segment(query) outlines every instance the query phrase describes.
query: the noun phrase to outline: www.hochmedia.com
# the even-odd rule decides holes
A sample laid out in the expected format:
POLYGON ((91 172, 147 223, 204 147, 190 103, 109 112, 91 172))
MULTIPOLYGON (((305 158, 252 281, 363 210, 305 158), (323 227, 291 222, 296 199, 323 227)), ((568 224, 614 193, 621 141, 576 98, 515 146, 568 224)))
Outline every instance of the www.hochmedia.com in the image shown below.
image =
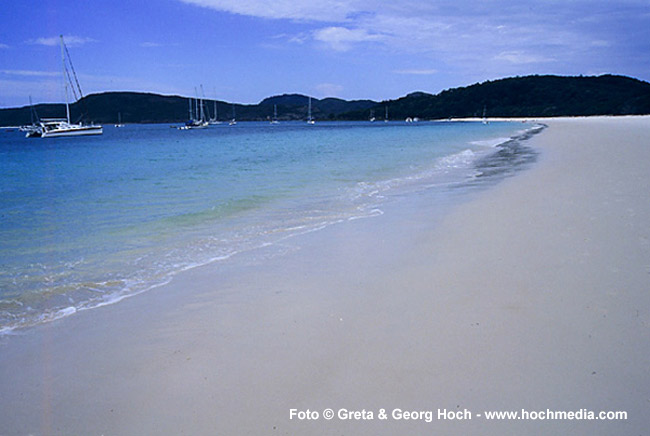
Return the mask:
POLYGON ((289 419, 300 421, 315 421, 321 419, 327 420, 356 421, 381 420, 406 421, 423 421, 429 423, 435 420, 458 421, 477 419, 494 420, 529 420, 533 421, 554 420, 627 420, 627 411, 594 411, 586 409, 570 410, 529 410, 525 409, 502 411, 483 411, 475 413, 467 409, 457 410, 442 409, 432 410, 406 410, 398 408, 390 409, 381 408, 376 410, 368 409, 351 410, 344 408, 337 409, 328 408, 321 410, 305 409, 307 410, 289 409, 289 419))

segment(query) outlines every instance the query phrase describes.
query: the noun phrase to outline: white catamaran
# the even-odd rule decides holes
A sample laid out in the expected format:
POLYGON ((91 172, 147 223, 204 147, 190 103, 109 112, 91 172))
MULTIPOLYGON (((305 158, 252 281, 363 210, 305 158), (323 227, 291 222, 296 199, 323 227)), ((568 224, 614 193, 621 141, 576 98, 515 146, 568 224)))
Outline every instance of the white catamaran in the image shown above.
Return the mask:
POLYGON ((66 109, 66 118, 52 119, 41 119, 34 128, 29 130, 26 135, 28 137, 40 137, 45 138, 70 136, 93 135, 101 135, 103 130, 101 125, 85 125, 80 123, 76 124, 70 122, 69 91, 69 85, 76 98, 78 90, 79 96, 79 101, 83 96, 79 83, 62 35, 60 35, 61 52, 63 72, 63 79, 65 91, 66 109), (72 85, 72 77, 74 77, 76 88, 72 85), (70 72, 67 67, 68 63, 72 72, 71 78, 70 72), (67 55, 67 64, 66 61, 66 53, 67 55))

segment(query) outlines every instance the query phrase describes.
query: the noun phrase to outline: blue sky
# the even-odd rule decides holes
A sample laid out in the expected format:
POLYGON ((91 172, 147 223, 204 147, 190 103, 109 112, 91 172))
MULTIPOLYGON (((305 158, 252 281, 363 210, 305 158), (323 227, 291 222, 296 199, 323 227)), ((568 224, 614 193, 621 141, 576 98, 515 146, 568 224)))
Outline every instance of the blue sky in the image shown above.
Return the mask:
POLYGON ((447 88, 516 75, 539 74, 586 75, 614 73, 650 81, 650 0, 539 0, 532 2, 505 0, 468 1, 408 0, 162 0, 108 1, 19 0, 3 2, 0 14, 0 107, 24 106, 30 94, 35 102, 63 101, 58 35, 63 33, 85 94, 116 90, 146 91, 165 94, 194 95, 194 89, 202 83, 206 97, 251 104, 276 94, 297 92, 317 97, 334 96, 347 99, 394 99, 416 90, 436 93, 447 88))

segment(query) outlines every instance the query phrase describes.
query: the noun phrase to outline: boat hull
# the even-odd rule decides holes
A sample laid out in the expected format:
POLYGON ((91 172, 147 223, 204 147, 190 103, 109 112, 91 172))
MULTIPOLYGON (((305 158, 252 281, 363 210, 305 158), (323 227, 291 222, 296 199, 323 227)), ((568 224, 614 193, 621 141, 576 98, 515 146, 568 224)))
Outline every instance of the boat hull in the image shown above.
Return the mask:
POLYGON ((76 126, 74 127, 69 127, 56 129, 48 131, 44 131, 40 134, 42 138, 60 137, 75 136, 98 135, 103 135, 103 130, 102 126, 76 126))

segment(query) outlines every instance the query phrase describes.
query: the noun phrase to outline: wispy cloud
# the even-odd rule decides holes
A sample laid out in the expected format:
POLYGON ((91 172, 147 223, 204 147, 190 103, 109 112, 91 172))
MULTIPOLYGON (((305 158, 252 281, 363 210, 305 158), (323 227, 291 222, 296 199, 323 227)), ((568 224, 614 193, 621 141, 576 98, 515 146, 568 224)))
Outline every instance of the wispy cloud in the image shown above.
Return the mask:
POLYGON ((329 27, 325 28, 319 29, 314 32, 314 39, 326 44, 334 50, 343 51, 349 50, 354 43, 374 41, 378 41, 382 39, 381 35, 368 33, 370 32, 365 29, 351 29, 344 27, 329 27))
POLYGON ((0 49, 9 49, 10 47, 10 46, 6 44, 0 43, 0 49))
POLYGON ((164 45, 159 43, 147 41, 140 43, 140 47, 146 48, 150 48, 163 47, 164 45))
POLYGON ((140 47, 145 48, 152 48, 171 47, 177 47, 180 45, 177 43, 162 43, 150 41, 144 41, 139 44, 140 47))
POLYGON ((339 22, 346 20, 349 15, 358 11, 364 3, 359 0, 322 0, 318 1, 306 0, 275 0, 271 2, 263 0, 181 0, 182 2, 225 12, 268 19, 284 19, 314 21, 339 22))
POLYGON ((39 71, 29 70, 0 70, 0 73, 8 75, 18 76, 25 77, 53 77, 58 76, 62 73, 58 72, 39 71))
POLYGON ((527 53, 523 51, 508 51, 497 54, 494 58, 495 60, 504 61, 514 64, 531 64, 538 63, 553 62, 554 59, 537 54, 527 53))
POLYGON ((608 41, 600 40, 593 40, 595 41, 591 41, 591 46, 594 47, 611 47, 612 45, 612 43, 608 41))
MULTIPOLYGON (((81 46, 87 43, 97 42, 95 39, 87 37, 81 37, 73 35, 64 35, 63 38, 66 44, 71 47, 81 46)), ((29 40, 26 42, 29 44, 41 45, 46 46, 55 46, 59 44, 60 39, 59 35, 54 37, 43 37, 35 39, 29 40)))
POLYGON ((438 70, 434 69, 403 69, 401 70, 394 70, 393 72, 397 74, 414 75, 432 75, 438 73, 438 70))
POLYGON ((288 37, 288 41, 292 43, 303 44, 308 40, 309 40, 310 36, 309 34, 302 32, 297 34, 288 37))
MULTIPOLYGON (((377 0, 370 2, 363 0, 273 0, 178 0, 186 3, 223 12, 264 19, 280 19, 312 24, 312 30, 306 32, 302 25, 299 34, 286 36, 285 40, 303 44, 316 43, 322 48, 344 52, 369 44, 388 53, 420 54, 443 64, 448 69, 451 65, 466 70, 471 66, 473 70, 518 72, 525 71, 535 64, 560 65, 587 63, 594 57, 594 51, 600 51, 600 56, 615 55, 616 46, 633 43, 621 37, 620 10, 625 9, 626 16, 635 16, 639 28, 650 26, 650 17, 647 13, 647 0, 572 0, 568 2, 552 0, 532 4, 513 0, 497 0, 481 3, 474 0, 455 0, 452 4, 438 0, 423 1, 419 0, 377 0)), ((402 70, 404 74, 420 74, 414 71, 402 70)))

